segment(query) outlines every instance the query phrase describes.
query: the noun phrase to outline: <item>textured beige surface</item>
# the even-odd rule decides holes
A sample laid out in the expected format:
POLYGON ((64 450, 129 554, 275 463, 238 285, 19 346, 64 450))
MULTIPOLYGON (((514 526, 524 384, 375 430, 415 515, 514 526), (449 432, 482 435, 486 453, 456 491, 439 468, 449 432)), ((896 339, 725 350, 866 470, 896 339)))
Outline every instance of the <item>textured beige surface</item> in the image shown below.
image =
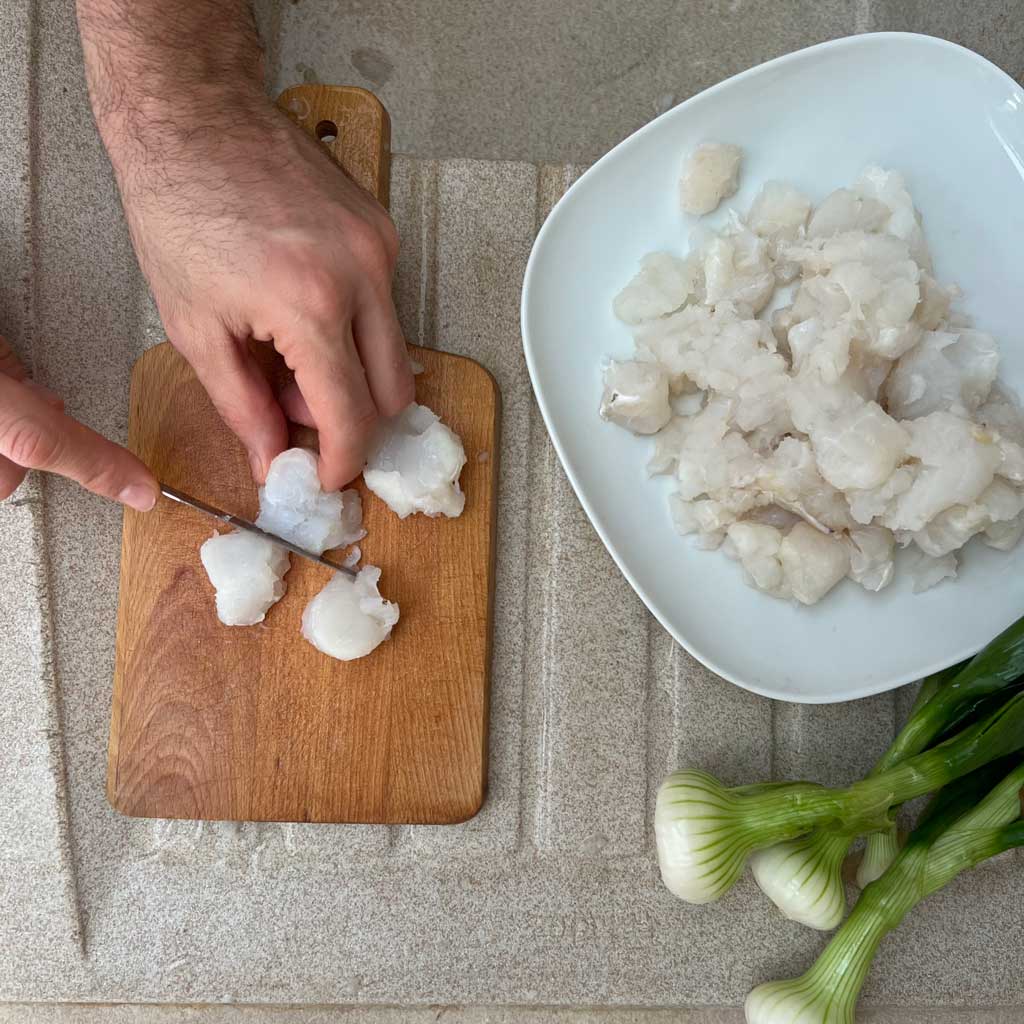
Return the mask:
POLYGON ((301 0, 282 6, 279 20, 265 19, 267 27, 277 29, 273 73, 279 86, 299 80, 354 82, 377 92, 393 114, 395 149, 422 155, 588 162, 660 112, 730 74, 785 52, 869 27, 869 4, 863 0, 681 0, 563 0, 555 5, 548 0, 445 0, 443 7, 420 0, 301 0))
MULTIPOLYGON (((80 929, 66 809, 62 735, 51 627, 50 576, 41 483, 33 478, 20 488, 14 499, 0 504, 0 707, 0 923, 1 972, 13 978, 26 963, 53 964, 79 957, 80 929)), ((28 2, 13 0, 0 14, 0 130, 0 332, 9 338, 29 368, 36 362, 33 341, 34 297, 32 266, 33 208, 30 174, 32 143, 26 123, 32 89, 26 55, 32 30, 28 2)))
POLYGON ((948 38, 978 50, 1018 78, 1024 69, 1020 1, 1016 0, 770 0, 568 0, 446 0, 442 6, 418 0, 290 0, 262 0, 261 23, 272 46, 270 71, 277 89, 298 81, 346 81, 377 91, 394 115, 394 139, 398 150, 432 157, 461 156, 553 162, 589 162, 655 115, 729 75, 786 52, 853 32, 887 29, 923 32, 948 38))
MULTIPOLYGON (((0 1024, 415 1024, 555 1024, 743 1024, 743 1014, 740 1008, 713 1007, 693 1009, 595 1009, 437 1006, 425 1007, 350 1007, 196 1006, 27 1004, 0 1006, 0 1024)), ((863 1010, 858 1017, 859 1024, 1018 1024, 1021 1018, 1018 1010, 982 1009, 960 1010, 937 1008, 910 1010, 890 1006, 863 1010)))
MULTIPOLYGON (((310 1008, 0 1005, 0 1021, 26 1022, 421 1021, 527 1024, 551 1018, 624 1024, 656 1018, 702 1024, 740 1021, 736 1008, 752 983, 802 970, 822 940, 780 920, 746 880, 722 904, 694 909, 677 903, 659 885, 649 836, 653 787, 664 772, 683 763, 705 766, 733 782, 774 773, 843 781, 870 765, 907 709, 905 693, 827 708, 776 706, 714 679, 667 638, 617 573, 567 487, 532 401, 518 337, 518 290, 534 230, 577 170, 533 161, 591 157, 652 113, 657 90, 691 91, 765 55, 900 14, 896 7, 836 3, 569 4, 552 25, 542 0, 445 4, 299 2, 261 5, 279 81, 291 81, 301 60, 324 78, 351 79, 350 66, 385 73, 368 50, 379 49, 398 71, 379 88, 393 110, 400 145, 413 152, 515 156, 526 162, 398 159, 392 201, 404 241, 396 295, 409 339, 475 356, 497 376, 505 402, 489 801, 477 820, 454 828, 354 828, 135 821, 113 815, 103 797, 120 519, 117 510, 58 481, 33 484, 0 509, 0 977, 0 1001, 310 1004, 310 1008), (654 1015, 614 1007, 693 1007, 654 1015), (535 1009, 464 1009, 457 1004, 527 1006, 535 1009), (422 62, 406 70, 414 44, 422 62), (564 1013, 549 1007, 606 1007, 564 1013)), ((6 0, 0 11, 0 320, 43 381, 64 394, 72 411, 115 438, 125 436, 127 368, 160 331, 132 258, 110 173, 88 114, 70 4, 63 0, 6 0)), ((877 1024, 1004 1024, 1024 1018, 1020 857, 989 864, 927 903, 889 940, 867 987, 865 1020, 877 1024)), ((962 8, 946 2, 914 5, 932 29, 967 34, 975 44, 1007 57, 1024 53, 1024 31, 1001 2, 962 8)))

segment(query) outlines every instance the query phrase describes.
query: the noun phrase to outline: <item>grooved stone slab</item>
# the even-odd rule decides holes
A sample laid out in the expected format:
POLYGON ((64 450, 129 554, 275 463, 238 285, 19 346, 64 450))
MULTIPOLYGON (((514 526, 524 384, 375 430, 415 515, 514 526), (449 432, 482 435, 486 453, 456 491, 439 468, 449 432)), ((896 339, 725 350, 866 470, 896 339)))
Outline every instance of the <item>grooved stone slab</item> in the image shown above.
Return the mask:
MULTIPOLYGON (((1024 52, 1024 31, 1010 4, 963 5, 739 0, 568 3, 554 20, 543 0, 432 5, 415 0, 259 4, 279 84, 310 74, 377 86, 394 113, 399 144, 420 156, 395 160, 392 197, 403 246, 395 295, 410 340, 474 356, 497 376, 504 401, 489 802, 473 822, 445 829, 135 821, 115 816, 103 798, 120 530, 119 510, 58 481, 31 484, 0 512, 0 1002, 3 1024, 191 1024, 457 1021, 461 1024, 567 1022, 740 1024, 739 1004, 752 983, 801 971, 823 943, 767 908, 747 878, 719 905, 686 908, 660 888, 649 833, 654 790, 662 774, 682 763, 707 767, 732 782, 802 773, 839 783, 872 763, 907 710, 907 694, 821 709, 777 706, 720 682, 672 643, 618 576, 571 495, 533 405, 518 338, 518 290, 537 225, 581 168, 560 161, 590 159, 667 103, 746 65, 815 39, 899 20, 961 36, 1010 59, 1024 52), (526 163, 423 159, 439 152, 522 158, 526 163)), ((161 330, 135 266, 109 168, 90 123, 71 5, 63 0, 9 0, 0 9, 0 319, 42 382, 62 391, 72 412, 117 439, 125 436, 128 367, 161 330)), ((887 943, 864 994, 868 1024, 1008 1024, 1024 1017, 1024 863, 1004 856, 928 902, 887 943)))
MULTIPOLYGON (((689 1010, 598 1010, 459 1007, 389 1008, 248 1006, 244 1007, 127 1005, 109 1006, 0 1004, 0 1024, 353 1024, 435 1024, 442 1020, 447 1024, 743 1024, 743 1012, 737 1008, 709 1008, 689 1010)), ((862 1024, 1019 1024, 1017 1013, 991 1009, 962 1011, 938 1009, 911 1011, 890 1008, 868 1009, 858 1018, 862 1024)))
POLYGON ((263 20, 274 47, 271 69, 277 90, 298 81, 347 82, 375 91, 392 113, 395 149, 435 157, 454 154, 491 159, 527 159, 538 162, 590 161, 660 112, 732 74, 788 51, 868 28, 868 0, 681 0, 562 0, 555 7, 547 0, 445 0, 443 17, 437 5, 417 0, 321 0, 282 4, 275 18, 269 10, 263 20))

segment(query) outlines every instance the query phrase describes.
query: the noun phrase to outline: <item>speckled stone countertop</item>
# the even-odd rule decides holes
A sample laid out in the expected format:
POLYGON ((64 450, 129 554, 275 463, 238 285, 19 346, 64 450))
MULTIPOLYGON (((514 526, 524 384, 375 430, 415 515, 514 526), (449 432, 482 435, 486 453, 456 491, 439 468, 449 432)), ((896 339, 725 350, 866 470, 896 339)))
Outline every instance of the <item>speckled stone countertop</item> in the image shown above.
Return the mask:
MULTIPOLYGON (((839 783, 870 767, 908 708, 908 693, 821 708, 772 704, 716 679, 673 644, 618 574, 573 497, 535 409, 518 339, 518 289, 535 229, 584 161, 655 112, 656 91, 674 99, 773 53, 859 28, 918 26, 986 46, 1009 67, 1024 54, 1018 4, 987 2, 962 8, 950 3, 641 3, 628 26, 615 2, 571 3, 544 40, 537 2, 451 5, 440 21, 475 24, 481 52, 464 61, 465 26, 447 42, 421 2, 260 4, 278 85, 315 75, 377 87, 395 115, 397 143, 412 151, 524 157, 524 163, 399 157, 394 163, 393 210, 404 240, 396 295, 409 340, 471 355, 495 373, 504 403, 489 800, 478 817, 464 826, 412 828, 223 824, 131 820, 117 816, 103 798, 121 523, 119 510, 56 480, 30 481, 0 516, 0 1022, 320 1022, 346 1020, 528 1024, 543 1020, 735 1024, 751 984, 802 970, 823 939, 780 919, 745 879, 720 905, 685 908, 658 883, 650 830, 654 786, 680 763, 705 766, 729 781, 798 775, 839 783), (614 30, 630 54, 616 88, 588 84, 584 66, 556 59, 567 46, 608 48, 614 30), (703 32, 697 49, 642 51, 662 17, 671 40, 703 32), (520 14, 538 46, 505 52, 520 14), (432 43, 411 71, 411 48, 421 28, 432 43), (636 83, 645 59, 651 71, 649 103, 636 83), (578 100, 569 131, 557 106, 578 100), (464 108, 477 78, 491 83, 464 108), (553 91, 530 92, 543 75, 553 91)), ((161 331, 134 263, 110 172, 88 113, 71 5, 62 0, 8 0, 0 10, 0 323, 41 381, 64 394, 72 412, 116 439, 125 435, 128 368, 161 331)), ((905 1024, 1007 1023, 1024 1019, 1024 858, 1011 854, 989 864, 924 904, 888 942, 866 988, 864 1020, 905 1024)))

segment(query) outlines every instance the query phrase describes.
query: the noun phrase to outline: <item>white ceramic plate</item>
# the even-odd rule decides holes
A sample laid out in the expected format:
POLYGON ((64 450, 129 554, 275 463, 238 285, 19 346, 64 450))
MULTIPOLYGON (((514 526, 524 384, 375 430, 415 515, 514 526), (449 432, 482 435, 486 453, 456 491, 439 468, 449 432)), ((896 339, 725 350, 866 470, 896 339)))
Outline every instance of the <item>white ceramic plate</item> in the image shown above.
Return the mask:
POLYGON ((1007 556, 973 542, 962 558, 960 578, 913 596, 907 572, 878 596, 845 581, 817 606, 804 608, 766 596, 744 585, 739 567, 719 552, 700 552, 673 530, 665 503, 672 482, 647 478, 644 467, 653 444, 598 419, 602 361, 633 353, 631 334, 611 315, 611 299, 633 274, 642 255, 661 248, 684 254, 694 219, 679 213, 676 185, 684 155, 703 140, 737 143, 745 152, 740 192, 708 221, 716 225, 728 204, 745 211, 764 180, 790 181, 817 201, 852 180, 870 162, 903 172, 921 212, 940 280, 960 283, 966 311, 1001 343, 1003 381, 1024 394, 1024 94, 1008 76, 975 53, 935 38, 906 34, 875 34, 836 40, 769 62, 703 92, 650 123, 599 160, 563 197, 539 232, 526 272, 522 301, 522 328, 527 361, 544 420, 578 497, 615 561, 650 610, 687 650, 724 678, 763 695, 798 702, 829 702, 862 697, 896 687, 969 656, 1024 611, 1024 543, 1007 556))

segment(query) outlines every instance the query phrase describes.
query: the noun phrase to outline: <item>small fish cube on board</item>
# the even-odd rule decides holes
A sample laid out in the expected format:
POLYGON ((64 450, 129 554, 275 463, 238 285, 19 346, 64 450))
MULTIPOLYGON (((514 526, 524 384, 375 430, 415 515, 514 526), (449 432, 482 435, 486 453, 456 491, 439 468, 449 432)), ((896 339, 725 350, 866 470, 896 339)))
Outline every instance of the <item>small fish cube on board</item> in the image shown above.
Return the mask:
POLYGON ((427 407, 412 402, 402 413, 383 424, 363 473, 366 486, 380 498, 401 518, 417 512, 430 516, 458 517, 464 509, 466 499, 457 482, 467 459, 461 440, 427 407))
POLYGON ((286 586, 283 578, 290 566, 288 551, 261 537, 241 530, 212 536, 200 547, 200 557, 210 580, 216 591, 217 616, 224 625, 235 626, 253 625, 262 622, 269 608, 285 594, 286 586))
POLYGON ((382 571, 376 566, 369 565, 361 569, 356 579, 339 573, 306 606, 302 619, 302 635, 320 651, 338 660, 348 661, 366 656, 388 637, 399 616, 399 606, 382 598, 377 587, 382 571))

